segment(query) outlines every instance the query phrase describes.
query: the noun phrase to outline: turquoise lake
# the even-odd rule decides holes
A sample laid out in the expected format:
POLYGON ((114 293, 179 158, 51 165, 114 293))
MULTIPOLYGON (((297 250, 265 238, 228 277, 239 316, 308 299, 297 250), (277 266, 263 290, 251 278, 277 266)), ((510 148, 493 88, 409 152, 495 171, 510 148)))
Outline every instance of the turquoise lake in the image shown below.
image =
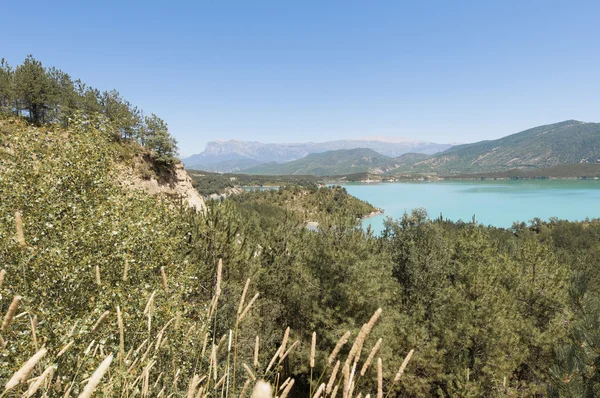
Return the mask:
POLYGON ((376 233, 382 232, 385 217, 397 218, 415 208, 426 208, 430 218, 437 218, 441 213, 445 219, 471 221, 474 215, 478 223, 500 227, 509 227, 515 222, 528 221, 536 217, 546 221, 552 217, 570 220, 583 220, 587 218, 600 218, 600 180, 508 180, 506 181, 474 181, 408 182, 372 184, 362 183, 351 183, 343 185, 350 194, 368 202, 377 207, 384 209, 384 214, 363 220, 365 229, 370 224, 376 233))

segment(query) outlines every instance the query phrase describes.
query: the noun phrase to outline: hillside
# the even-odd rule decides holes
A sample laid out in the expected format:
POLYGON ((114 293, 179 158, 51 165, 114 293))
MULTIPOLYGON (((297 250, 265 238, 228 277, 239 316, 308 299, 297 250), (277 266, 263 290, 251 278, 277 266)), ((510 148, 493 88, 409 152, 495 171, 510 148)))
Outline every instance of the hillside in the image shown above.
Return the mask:
POLYGON ((371 149, 365 148, 357 148, 359 149, 329 151, 327 152, 309 155, 304 158, 286 163, 280 164, 274 163, 269 163, 244 170, 244 173, 250 174, 269 175, 312 175, 319 176, 349 174, 363 172, 369 172, 379 174, 383 173, 390 169, 397 167, 394 159, 388 157, 380 154, 371 149))
POLYGON ((530 129, 495 140, 477 142, 472 144, 458 145, 424 160, 398 168, 392 173, 432 173, 442 175, 447 174, 493 172, 514 169, 530 169, 551 167, 565 164, 596 163, 600 161, 600 124, 569 120, 559 123, 541 126, 530 129))
POLYGON ((336 150, 347 150, 361 148, 368 148, 389 157, 396 157, 406 153, 421 153, 429 155, 448 149, 452 145, 401 139, 386 141, 382 138, 359 140, 342 140, 319 143, 298 143, 266 144, 255 142, 234 140, 209 142, 203 152, 184 159, 185 168, 217 172, 235 172, 258 165, 272 162, 281 163, 297 160, 315 153, 321 153, 336 150))

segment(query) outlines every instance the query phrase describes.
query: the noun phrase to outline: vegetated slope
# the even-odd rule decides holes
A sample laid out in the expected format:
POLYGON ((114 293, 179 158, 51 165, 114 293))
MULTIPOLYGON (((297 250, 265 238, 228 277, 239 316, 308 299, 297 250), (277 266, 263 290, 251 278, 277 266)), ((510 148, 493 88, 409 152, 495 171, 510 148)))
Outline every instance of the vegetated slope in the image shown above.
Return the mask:
POLYGON ((234 140, 209 142, 203 152, 184 159, 185 168, 221 172, 231 172, 245 169, 260 164, 272 162, 282 163, 297 160, 305 157, 310 154, 345 149, 369 148, 381 154, 391 157, 395 157, 410 152, 417 152, 431 155, 449 148, 451 144, 439 144, 421 141, 409 140, 397 140, 387 141, 375 138, 362 140, 342 140, 317 143, 264 144, 259 142, 254 142, 234 140))
POLYGON ((312 154, 298 160, 282 164, 270 163, 247 169, 242 172, 250 174, 275 175, 314 175, 319 176, 348 174, 362 172, 369 172, 379 174, 396 167, 395 160, 386 156, 380 154, 371 149, 364 148, 330 151, 324 153, 312 154))
POLYGON ((565 164, 574 164, 583 162, 596 163, 600 158, 600 124, 570 120, 559 123, 536 127, 525 131, 494 140, 456 146, 429 158, 411 165, 401 167, 394 173, 433 173, 442 174, 465 173, 473 173, 493 171, 501 171, 518 168, 536 168, 549 167, 565 164))

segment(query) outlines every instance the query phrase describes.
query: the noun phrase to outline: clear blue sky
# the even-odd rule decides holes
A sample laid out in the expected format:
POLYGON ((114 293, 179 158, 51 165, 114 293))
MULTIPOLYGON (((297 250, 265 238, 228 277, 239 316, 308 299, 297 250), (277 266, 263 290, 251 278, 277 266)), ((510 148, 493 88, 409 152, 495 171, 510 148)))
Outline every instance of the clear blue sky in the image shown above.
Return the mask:
POLYGON ((412 138, 438 142, 470 142, 507 135, 533 126, 571 119, 600 122, 600 2, 556 1, 308 1, 136 1, 93 1, 6 1, 0 8, 0 55, 15 65, 31 53, 46 65, 58 67, 102 90, 116 88, 129 101, 166 120, 184 155, 200 152, 208 140, 233 138, 269 142, 304 142, 380 135, 412 138))

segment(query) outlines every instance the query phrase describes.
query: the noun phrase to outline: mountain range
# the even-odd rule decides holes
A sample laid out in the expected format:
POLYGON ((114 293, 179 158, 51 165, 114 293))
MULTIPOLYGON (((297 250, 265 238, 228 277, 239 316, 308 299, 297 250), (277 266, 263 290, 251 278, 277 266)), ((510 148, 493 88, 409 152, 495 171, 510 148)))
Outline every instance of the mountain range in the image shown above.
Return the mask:
POLYGON ((339 150, 350 150, 360 148, 366 148, 371 149, 379 154, 392 158, 411 152, 430 155, 448 149, 452 145, 402 139, 386 140, 382 138, 360 140, 342 140, 319 143, 266 144, 257 142, 233 140, 209 142, 203 152, 183 159, 186 168, 217 172, 231 172, 245 170, 252 167, 268 163, 279 164, 304 158, 308 155, 339 150))

